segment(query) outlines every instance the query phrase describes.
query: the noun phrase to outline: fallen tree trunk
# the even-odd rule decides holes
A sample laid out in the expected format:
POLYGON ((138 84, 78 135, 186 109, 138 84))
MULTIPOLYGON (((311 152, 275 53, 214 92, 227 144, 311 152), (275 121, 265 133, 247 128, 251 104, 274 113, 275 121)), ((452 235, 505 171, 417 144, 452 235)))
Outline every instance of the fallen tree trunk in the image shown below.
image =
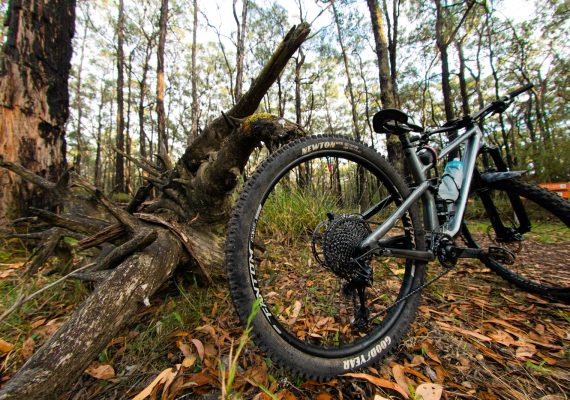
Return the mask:
MULTIPOLYGON (((41 180, 18 165, 0 158, 0 166, 11 170, 30 182, 38 184, 62 202, 72 201, 76 212, 60 215, 38 210, 35 219, 27 219, 26 223, 41 229, 59 227, 45 238, 53 248, 54 236, 78 235, 84 248, 98 246, 102 251, 93 268, 76 275, 98 283, 93 293, 0 391, 0 399, 56 399, 66 392, 92 361, 131 319, 142 304, 149 305, 149 298, 172 274, 178 265, 194 264, 197 275, 219 279, 224 277, 224 261, 225 229, 231 210, 231 195, 239 181, 251 152, 262 143, 273 149, 304 134, 296 124, 268 114, 253 115, 266 92, 309 33, 308 24, 301 24, 290 31, 248 91, 232 109, 212 122, 197 139, 188 146, 183 157, 172 167, 168 160, 162 160, 162 168, 147 160, 137 160, 152 172, 146 177, 148 184, 140 188, 127 208, 123 209, 108 199, 99 190, 70 171, 56 184, 41 180), (159 198, 150 205, 142 206, 153 186, 161 192, 159 198), (96 218, 85 217, 88 209, 96 218)), ((34 232, 18 237, 33 240, 44 238, 34 232)))

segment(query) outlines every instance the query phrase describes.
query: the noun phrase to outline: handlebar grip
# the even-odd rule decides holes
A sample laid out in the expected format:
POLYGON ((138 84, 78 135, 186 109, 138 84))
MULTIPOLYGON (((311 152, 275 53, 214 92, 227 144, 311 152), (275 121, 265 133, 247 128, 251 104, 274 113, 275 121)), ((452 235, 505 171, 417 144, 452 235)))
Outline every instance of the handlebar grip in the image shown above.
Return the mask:
POLYGON ((507 94, 510 100, 522 93, 529 90, 533 87, 534 87, 534 84, 530 83, 512 92, 507 94))

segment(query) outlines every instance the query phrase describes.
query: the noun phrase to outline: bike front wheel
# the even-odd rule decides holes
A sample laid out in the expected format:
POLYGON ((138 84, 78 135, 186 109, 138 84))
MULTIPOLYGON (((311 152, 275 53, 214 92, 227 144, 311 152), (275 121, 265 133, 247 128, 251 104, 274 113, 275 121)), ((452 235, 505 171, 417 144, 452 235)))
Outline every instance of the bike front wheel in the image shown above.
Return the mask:
POLYGON ((521 226, 509 199, 509 195, 520 196, 531 225, 530 231, 517 238, 516 235, 499 239, 490 221, 472 218, 469 230, 464 224, 463 237, 469 247, 502 247, 512 253, 514 257, 505 262, 488 257, 483 259, 486 266, 506 280, 525 291, 550 296, 566 302, 570 302, 570 202, 553 192, 530 183, 519 180, 500 181, 490 188, 493 202, 503 226, 511 232, 520 230, 521 226))
MULTIPOLYGON (((409 189, 401 176, 391 164, 374 150, 352 139, 335 136, 315 136, 298 140, 280 149, 261 164, 245 184, 235 204, 228 227, 226 247, 227 273, 232 300, 242 323, 246 324, 255 302, 260 299, 260 310, 252 321, 252 339, 273 361, 299 376, 321 381, 380 362, 398 343, 414 318, 421 293, 411 296, 382 315, 377 315, 423 284, 426 264, 418 261, 363 258, 359 261, 373 270, 370 284, 361 294, 347 284, 357 274, 358 266, 352 261, 357 244, 394 212, 409 194, 409 189)), ((411 249, 424 250, 425 244, 418 209, 415 205, 387 235, 411 249)))

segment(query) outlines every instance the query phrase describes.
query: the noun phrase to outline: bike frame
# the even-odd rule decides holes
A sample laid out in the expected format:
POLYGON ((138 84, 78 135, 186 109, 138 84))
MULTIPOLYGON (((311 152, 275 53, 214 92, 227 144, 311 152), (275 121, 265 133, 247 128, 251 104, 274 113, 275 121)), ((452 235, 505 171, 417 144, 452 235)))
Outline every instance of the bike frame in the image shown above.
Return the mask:
MULTIPOLYGON (((425 173, 435 165, 423 165, 420 161, 413 146, 406 135, 400 136, 402 143, 405 157, 416 185, 415 188, 390 217, 358 245, 362 252, 374 252, 379 249, 384 255, 392 255, 413 259, 431 261, 435 258, 431 251, 422 251, 395 249, 380 249, 379 242, 387 232, 397 224, 400 219, 404 218, 407 212, 418 200, 422 200, 424 219, 424 228, 429 231, 436 231, 453 237, 460 231, 474 173, 477 157, 483 144, 483 134, 477 125, 473 123, 466 127, 466 131, 441 150, 439 158, 443 159, 448 154, 465 142, 465 148, 461 160, 464 165, 464 175, 458 199, 448 206, 449 222, 440 227, 435 202, 435 193, 440 185, 432 183, 432 179, 427 179, 425 173)), ((372 212, 365 212, 367 219, 381 209, 379 205, 386 202, 384 201, 371 208, 372 212)))

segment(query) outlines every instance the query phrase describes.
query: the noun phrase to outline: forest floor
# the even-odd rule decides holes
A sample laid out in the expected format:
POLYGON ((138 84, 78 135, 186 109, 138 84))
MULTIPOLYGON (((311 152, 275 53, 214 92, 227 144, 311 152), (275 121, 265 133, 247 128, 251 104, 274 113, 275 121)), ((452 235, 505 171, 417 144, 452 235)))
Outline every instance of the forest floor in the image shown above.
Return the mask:
MULTIPOLYGON (((235 364, 237 375, 232 388, 245 399, 375 399, 419 399, 420 384, 433 383, 444 389, 442 394, 424 395, 423 399, 537 399, 550 400, 567 399, 570 392, 570 306, 517 290, 474 260, 461 263, 445 277, 426 289, 414 323, 397 350, 376 368, 369 368, 356 377, 346 377, 326 383, 319 383, 289 374, 273 363, 251 342, 246 343, 235 364), (261 386, 271 392, 271 396, 262 391, 261 386)), ((224 380, 220 365, 227 371, 231 365, 229 354, 234 354, 244 332, 238 321, 226 286, 201 288, 191 275, 180 271, 151 300, 150 306, 141 306, 139 314, 107 347, 63 398, 71 400, 138 399, 149 393, 151 399, 217 399, 224 380)), ((59 286, 48 290, 0 323, 0 386, 4 385, 79 305, 92 289, 89 284, 69 280, 59 286)), ((22 285, 24 253, 0 253, 0 314, 10 306, 22 290, 31 293, 58 279, 56 275, 35 277, 22 285)), ((429 274, 434 277, 442 269, 432 263, 429 274)), ((45 265, 43 273, 51 268, 45 265)))

